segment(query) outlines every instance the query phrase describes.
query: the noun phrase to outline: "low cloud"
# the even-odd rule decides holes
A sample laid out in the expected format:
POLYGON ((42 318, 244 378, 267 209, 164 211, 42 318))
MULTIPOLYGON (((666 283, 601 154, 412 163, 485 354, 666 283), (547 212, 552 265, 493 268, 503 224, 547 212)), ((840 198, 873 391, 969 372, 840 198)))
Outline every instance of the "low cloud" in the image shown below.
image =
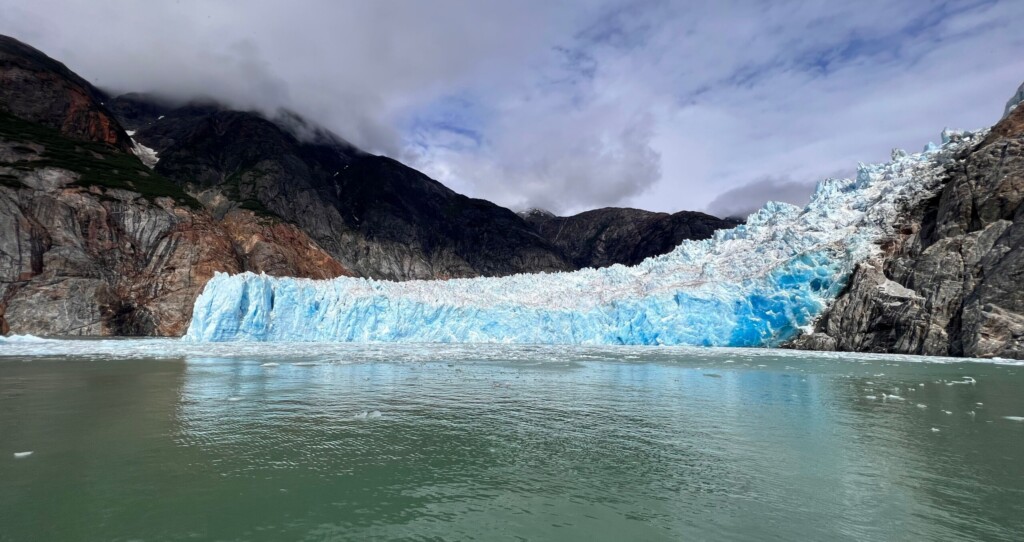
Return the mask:
POLYGON ((730 189, 718 196, 707 205, 707 212, 718 217, 745 218, 769 201, 776 201, 789 203, 800 206, 806 205, 816 186, 816 182, 795 181, 783 178, 765 177, 742 186, 730 189))

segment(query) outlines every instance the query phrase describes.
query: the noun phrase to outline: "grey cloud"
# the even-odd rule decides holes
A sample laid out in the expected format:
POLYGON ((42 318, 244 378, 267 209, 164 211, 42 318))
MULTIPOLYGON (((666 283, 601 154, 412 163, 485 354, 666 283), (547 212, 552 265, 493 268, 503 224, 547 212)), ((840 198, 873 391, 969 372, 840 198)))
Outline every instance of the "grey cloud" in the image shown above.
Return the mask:
POLYGON ((764 205, 767 201, 777 201, 789 203, 800 206, 806 205, 816 185, 816 182, 796 181, 787 178, 765 177, 726 191, 719 195, 708 204, 707 213, 721 217, 744 218, 764 205))
POLYGON ((316 121, 367 150, 397 155, 402 149, 400 123, 432 100, 479 80, 495 86, 519 79, 536 56, 547 53, 565 27, 574 27, 579 10, 536 0, 519 3, 439 1, 432 2, 364 1, 359 0, 278 2, 253 0, 242 3, 183 0, 176 2, 140 2, 41 0, 30 3, 0 0, 0 31, 24 40, 63 61, 102 88, 124 91, 154 92, 179 100, 208 95, 235 106, 271 112, 284 107, 316 121))

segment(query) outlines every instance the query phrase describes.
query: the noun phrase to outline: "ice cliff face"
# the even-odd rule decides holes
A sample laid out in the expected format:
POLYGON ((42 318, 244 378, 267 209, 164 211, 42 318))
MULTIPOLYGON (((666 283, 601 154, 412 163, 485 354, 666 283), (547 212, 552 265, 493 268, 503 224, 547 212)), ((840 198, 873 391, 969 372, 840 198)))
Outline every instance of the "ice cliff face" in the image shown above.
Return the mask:
POLYGON ((683 242, 673 252, 646 260, 633 267, 616 266, 574 272, 440 281, 393 282, 351 278, 320 281, 246 274, 214 276, 195 303, 188 341, 399 341, 618 344, 679 344, 725 346, 774 346, 795 336, 801 328, 811 325, 844 286, 856 264, 879 252, 877 241, 894 228, 903 210, 938 191, 945 167, 957 152, 977 142, 984 134, 944 132, 942 146, 930 145, 920 154, 894 151, 891 163, 859 167, 856 179, 831 179, 821 182, 806 208, 771 202, 740 226, 716 232, 710 240, 683 242))

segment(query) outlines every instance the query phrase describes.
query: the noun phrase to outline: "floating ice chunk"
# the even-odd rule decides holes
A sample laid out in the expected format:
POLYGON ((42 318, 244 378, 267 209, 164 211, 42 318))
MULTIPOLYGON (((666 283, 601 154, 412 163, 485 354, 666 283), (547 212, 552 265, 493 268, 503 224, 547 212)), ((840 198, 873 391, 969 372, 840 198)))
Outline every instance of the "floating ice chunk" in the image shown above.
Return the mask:
POLYGON ((261 367, 275 367, 279 366, 279 363, 273 362, 269 362, 261 364, 261 367))
POLYGON ((1020 416, 1003 416, 1003 418, 1012 421, 1020 422, 1024 422, 1024 417, 1020 416))
POLYGON ((877 398, 877 396, 873 395, 868 395, 864 397, 867 399, 874 400, 878 399, 877 398))
POLYGON ((13 455, 15 459, 25 458, 32 455, 35 451, 24 451, 22 452, 15 452, 13 455))
POLYGON ((237 396, 227 397, 227 401, 232 402, 237 402, 242 400, 242 397, 237 396))
POLYGON ((364 420, 368 418, 368 412, 366 411, 361 411, 363 412, 354 415, 352 419, 364 420))
POLYGON ((368 418, 380 418, 382 414, 379 410, 374 410, 368 414, 368 418))
POLYGON ((953 414, 952 411, 947 410, 943 410, 942 412, 948 415, 952 415, 953 414))
POLYGON ((32 335, 25 334, 27 335, 20 335, 0 336, 0 344, 7 343, 25 343, 46 342, 51 341, 51 339, 47 339, 32 335))
POLYGON ((932 427, 931 430, 933 432, 940 432, 940 429, 938 428, 932 427))
POLYGON ((883 399, 888 400, 903 401, 904 399, 903 397, 896 395, 891 395, 883 393, 883 399))
POLYGON ((927 405, 919 403, 916 405, 918 408, 925 409, 927 408, 927 405))

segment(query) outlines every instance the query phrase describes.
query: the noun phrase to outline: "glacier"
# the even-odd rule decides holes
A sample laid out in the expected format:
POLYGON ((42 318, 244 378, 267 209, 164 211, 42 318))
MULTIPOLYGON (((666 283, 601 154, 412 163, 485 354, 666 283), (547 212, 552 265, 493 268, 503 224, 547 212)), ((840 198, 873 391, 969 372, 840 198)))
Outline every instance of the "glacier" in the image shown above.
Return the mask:
POLYGON ((396 282, 344 277, 326 281, 251 274, 215 274, 195 303, 191 323, 184 340, 192 342, 256 341, 682 345, 760 347, 776 346, 807 330, 841 291, 857 264, 880 250, 879 242, 894 229, 907 207, 935 194, 941 187, 945 169, 962 150, 977 143, 987 132, 943 131, 941 145, 929 143, 920 154, 894 149, 890 163, 859 166, 854 179, 827 179, 819 183, 805 208, 771 201, 734 229, 717 231, 711 239, 684 242, 671 252, 630 267, 620 265, 562 273, 513 275, 508 277, 396 282))

